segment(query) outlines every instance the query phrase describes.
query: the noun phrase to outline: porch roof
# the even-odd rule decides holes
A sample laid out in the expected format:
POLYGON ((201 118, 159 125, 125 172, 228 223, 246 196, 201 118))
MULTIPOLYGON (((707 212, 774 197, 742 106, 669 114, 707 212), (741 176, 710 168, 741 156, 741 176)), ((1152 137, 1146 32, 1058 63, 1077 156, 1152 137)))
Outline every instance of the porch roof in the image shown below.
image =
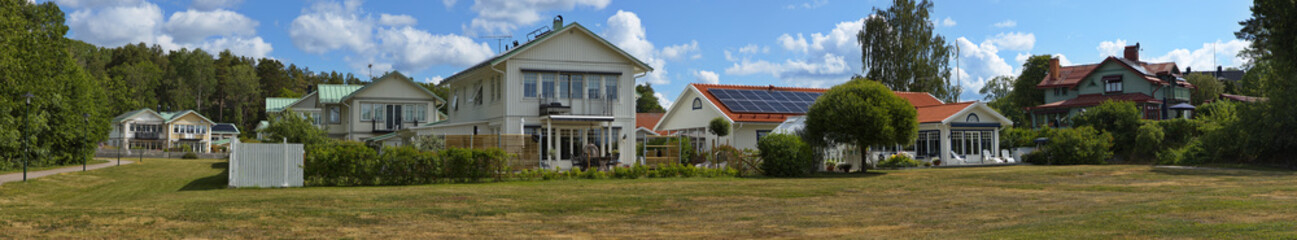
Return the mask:
POLYGON ((1150 96, 1142 93, 1125 93, 1127 94, 1111 95, 1093 94, 1081 95, 1075 98, 1049 103, 1027 108, 1029 110, 1051 109, 1081 107, 1096 106, 1108 100, 1123 101, 1130 101, 1138 103, 1155 103, 1159 104, 1162 102, 1150 96))

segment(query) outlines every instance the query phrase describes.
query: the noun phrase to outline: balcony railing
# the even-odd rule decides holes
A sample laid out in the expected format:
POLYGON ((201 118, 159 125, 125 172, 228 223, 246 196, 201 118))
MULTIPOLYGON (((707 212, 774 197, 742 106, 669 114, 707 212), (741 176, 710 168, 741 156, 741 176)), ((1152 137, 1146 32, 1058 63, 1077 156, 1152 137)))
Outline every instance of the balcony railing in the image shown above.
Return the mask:
POLYGON ((149 140, 155 140, 160 139, 160 138, 162 134, 159 132, 134 132, 134 139, 149 140))

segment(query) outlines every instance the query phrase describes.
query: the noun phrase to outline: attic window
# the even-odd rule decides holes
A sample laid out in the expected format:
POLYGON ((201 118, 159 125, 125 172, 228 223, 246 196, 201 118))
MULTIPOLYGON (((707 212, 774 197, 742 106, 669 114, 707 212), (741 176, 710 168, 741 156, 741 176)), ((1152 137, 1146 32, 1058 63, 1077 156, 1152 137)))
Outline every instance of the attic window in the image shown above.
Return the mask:
POLYGON ((695 98, 692 103, 692 108, 693 110, 697 110, 702 108, 702 103, 700 99, 699 98, 695 98))
POLYGON ((975 114, 969 114, 966 118, 966 122, 979 122, 979 117, 975 114))
POLYGON ((1122 75, 1108 75, 1110 76, 1105 76, 1101 79, 1105 84, 1105 93, 1119 93, 1123 91, 1122 86, 1122 75))

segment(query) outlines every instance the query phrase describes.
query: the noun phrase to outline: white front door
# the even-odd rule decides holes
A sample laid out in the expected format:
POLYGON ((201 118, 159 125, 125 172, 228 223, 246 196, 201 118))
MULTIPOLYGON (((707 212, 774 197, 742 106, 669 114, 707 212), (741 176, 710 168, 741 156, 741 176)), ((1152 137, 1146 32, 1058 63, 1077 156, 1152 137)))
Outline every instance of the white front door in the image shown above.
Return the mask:
POLYGON ((965 143, 967 144, 965 149, 967 153, 966 158, 966 162, 973 163, 982 163, 982 159, 980 150, 983 149, 981 145, 981 132, 973 131, 967 131, 964 135, 966 139, 965 143))

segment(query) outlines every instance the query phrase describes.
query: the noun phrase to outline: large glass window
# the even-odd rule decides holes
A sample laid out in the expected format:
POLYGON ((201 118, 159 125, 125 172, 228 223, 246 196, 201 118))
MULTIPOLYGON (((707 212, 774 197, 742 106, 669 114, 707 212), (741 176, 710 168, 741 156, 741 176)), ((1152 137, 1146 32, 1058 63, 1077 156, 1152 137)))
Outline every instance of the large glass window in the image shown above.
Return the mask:
POLYGON ((559 75, 558 84, 557 94, 559 98, 569 98, 570 96, 569 91, 570 93, 570 83, 571 75, 565 74, 561 74, 563 75, 559 75))
POLYGON ((361 104, 362 117, 361 118, 362 121, 371 121, 373 117, 373 104, 363 103, 365 104, 361 104))
POLYGON ((542 82, 541 87, 540 94, 545 98, 549 99, 555 97, 554 91, 555 89, 555 74, 549 73, 551 74, 540 74, 541 82, 542 82))
POLYGON ((537 96, 537 87, 538 73, 523 73, 523 87, 524 97, 531 98, 537 96))
POLYGON ((417 121, 426 121, 426 117, 427 115, 426 111, 427 109, 426 104, 417 104, 415 108, 416 115, 417 121))
POLYGON ((1123 91, 1122 86, 1122 75, 1113 75, 1111 76, 1103 76, 1103 80, 1105 83, 1105 93, 1115 93, 1123 91))
POLYGON ((384 122, 387 118, 386 117, 386 104, 374 104, 374 111, 375 111, 373 120, 376 121, 380 122, 384 122))
MULTIPOLYGON (((981 134, 981 141, 982 149, 984 149, 990 151, 992 155, 994 155, 996 150, 992 146, 992 138, 993 136, 991 131, 982 131, 981 134)), ((984 156, 982 157, 986 157, 988 156, 984 156)))
POLYGON ((337 124, 340 123, 340 107, 338 106, 330 106, 328 116, 329 114, 329 123, 333 124, 337 124))
POLYGON ((571 75, 571 98, 579 99, 583 98, 583 92, 585 91, 584 82, 584 75, 571 75))
POLYGON ((955 131, 951 131, 950 137, 951 141, 952 149, 952 153, 959 155, 965 155, 964 148, 965 145, 963 139, 963 132, 955 131))
POLYGON ((602 83, 601 76, 597 75, 591 75, 589 79, 588 88, 587 92, 590 99, 597 99, 601 98, 600 88, 602 83))
POLYGON ((615 76, 609 75, 611 76, 605 76, 603 77, 606 84, 605 91, 607 93, 608 99, 613 100, 617 99, 618 88, 618 84, 617 77, 619 76, 615 76))

